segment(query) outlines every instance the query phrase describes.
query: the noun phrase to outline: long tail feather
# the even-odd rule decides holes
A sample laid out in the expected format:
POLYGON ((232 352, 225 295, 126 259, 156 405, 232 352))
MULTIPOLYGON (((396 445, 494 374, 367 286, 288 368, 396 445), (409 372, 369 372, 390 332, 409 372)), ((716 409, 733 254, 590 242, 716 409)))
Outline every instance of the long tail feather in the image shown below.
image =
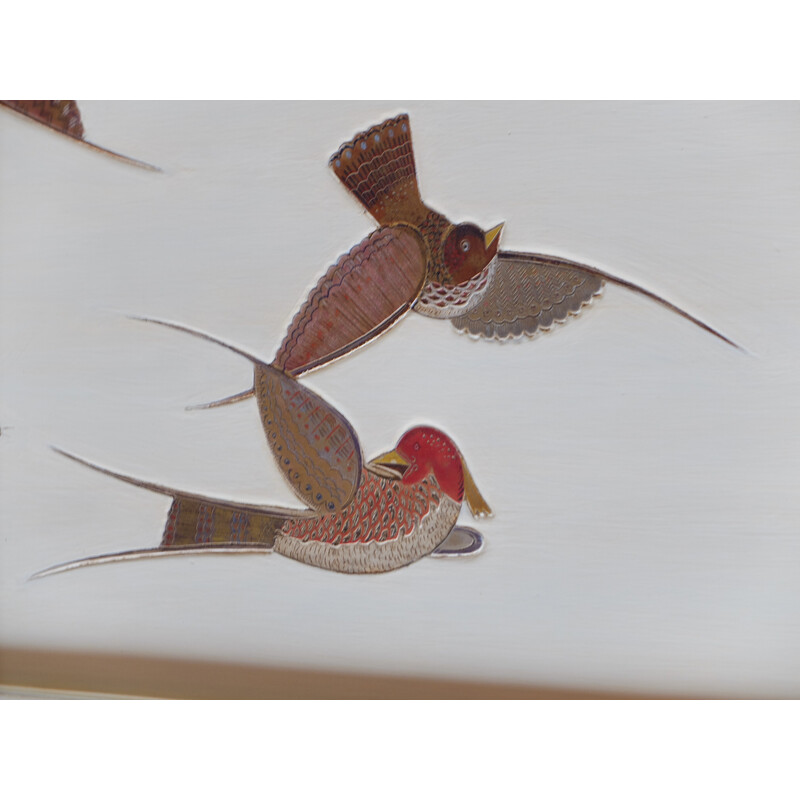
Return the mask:
POLYGON ((37 572, 30 576, 29 580, 41 578, 88 566, 150 558, 174 556, 178 555, 233 554, 271 554, 272 548, 267 545, 235 545, 213 546, 198 544, 178 547, 162 548, 163 547, 125 551, 104 555, 95 556, 62 563, 37 572))
POLYGON ((156 172, 163 172, 161 168, 146 162, 116 152, 87 140, 77 105, 74 101, 0 101, 0 105, 83 145, 90 149, 113 158, 129 165, 156 172))
POLYGON ((108 469, 69 452, 53 446, 51 449, 69 459, 100 473, 107 475, 121 481, 150 491, 172 497, 178 496, 202 503, 205 503, 238 511, 297 518, 315 516, 313 512, 303 509, 296 509, 268 506, 218 498, 210 498, 204 495, 198 494, 176 489, 152 482, 146 481, 108 469))
POLYGON ((347 419, 329 403, 277 366, 266 364, 240 348, 179 324, 135 316, 141 321, 152 322, 211 341, 247 358, 255 365, 254 389, 267 442, 279 468, 295 493, 310 507, 324 514, 343 508, 353 499, 361 480, 362 456, 358 437, 347 419))
POLYGON ((103 154, 128 165, 154 172, 163 173, 163 169, 157 166, 144 161, 127 156, 96 144, 86 139, 76 140, 90 149, 103 154))
POLYGON ((86 566, 167 555, 209 553, 258 553, 271 552, 276 532, 290 519, 314 516, 311 511, 279 508, 244 503, 223 499, 214 499, 201 495, 181 491, 112 471, 53 446, 54 451, 93 470, 138 487, 171 497, 172 501, 159 547, 105 554, 63 563, 38 572, 30 577, 38 578, 86 566))
MULTIPOLYGON (((158 325, 189 334, 221 346, 249 360, 255 365, 271 368, 271 365, 267 365, 256 356, 208 334, 178 323, 140 316, 130 315, 129 319, 158 325)), ((254 396, 256 390, 252 387, 237 394, 208 403, 187 406, 187 410, 197 410, 214 408, 236 403, 254 396)))
POLYGON ((271 368, 271 367, 256 356, 236 346, 208 334, 178 323, 135 315, 130 315, 129 319, 158 325, 180 331, 221 346, 249 360, 255 365, 271 368))
POLYGON ((252 388, 218 400, 205 403, 187 406, 185 410, 202 410, 216 408, 237 403, 255 396, 255 389, 252 388))

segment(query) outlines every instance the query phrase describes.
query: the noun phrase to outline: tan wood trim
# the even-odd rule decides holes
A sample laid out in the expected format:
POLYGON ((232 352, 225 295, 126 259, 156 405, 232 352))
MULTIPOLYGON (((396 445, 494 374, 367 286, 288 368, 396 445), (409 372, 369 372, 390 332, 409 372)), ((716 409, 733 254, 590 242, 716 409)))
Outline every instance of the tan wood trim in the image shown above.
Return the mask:
POLYGON ((391 676, 332 672, 137 656, 1 648, 0 653, 0 683, 10 687, 43 689, 52 692, 84 693, 182 699, 599 699, 624 698, 628 696, 558 688, 391 676))

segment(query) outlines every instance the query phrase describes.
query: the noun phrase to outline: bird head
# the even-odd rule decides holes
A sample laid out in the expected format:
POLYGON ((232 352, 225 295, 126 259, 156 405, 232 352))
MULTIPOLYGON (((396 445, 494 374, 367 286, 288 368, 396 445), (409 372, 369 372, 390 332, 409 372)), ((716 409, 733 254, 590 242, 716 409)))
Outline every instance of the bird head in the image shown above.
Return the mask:
POLYGON ((445 238, 444 247, 444 262, 455 283, 463 283, 482 271, 497 254, 500 235, 504 222, 485 232, 476 225, 469 223, 462 223, 453 227, 445 238))
POLYGON ((418 483, 432 473, 442 491, 459 504, 465 499, 474 517, 489 516, 493 513, 477 488, 458 448, 446 434, 432 427, 420 426, 407 431, 401 438, 393 451, 373 459, 372 463, 389 467, 399 473, 401 482, 408 485, 418 483))

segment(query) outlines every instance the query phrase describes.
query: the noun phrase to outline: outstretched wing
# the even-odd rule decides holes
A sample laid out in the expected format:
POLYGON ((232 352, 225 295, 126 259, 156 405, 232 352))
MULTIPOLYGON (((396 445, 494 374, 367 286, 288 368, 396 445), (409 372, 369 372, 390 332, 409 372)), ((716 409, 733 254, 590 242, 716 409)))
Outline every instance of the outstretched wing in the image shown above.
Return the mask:
POLYGON ((620 286, 653 301, 735 348, 742 349, 739 345, 703 321, 655 293, 626 279, 620 278, 594 267, 554 256, 500 251, 493 276, 482 296, 462 315, 450 319, 459 331, 475 336, 500 340, 534 334, 551 329, 553 325, 566 322, 570 316, 576 316, 601 292, 606 282, 620 286))
POLYGON ((551 256, 534 254, 500 253, 491 281, 479 301, 465 314, 451 318, 451 322, 459 331, 485 338, 502 340, 534 335, 551 329, 553 325, 566 322, 570 316, 576 315, 603 291, 604 279, 578 263, 551 256))
POLYGON ((316 393, 293 378, 271 366, 257 365, 255 371, 255 391, 267 442, 282 474, 297 496, 311 507, 322 513, 339 511, 349 505, 358 490, 361 480, 363 459, 357 435, 345 417, 316 393))
POLYGON ((353 140, 344 143, 328 162, 336 175, 346 187, 376 219, 382 225, 398 222, 418 224, 427 216, 428 210, 422 202, 417 182, 409 118, 406 113, 372 127, 354 136, 353 140))
POLYGON ((274 360, 274 365, 291 375, 296 376, 346 354, 382 333, 408 311, 422 288, 427 274, 427 249, 419 234, 407 225, 398 225, 378 229, 335 263, 321 279, 293 319, 274 360))
POLYGON ((221 345, 251 361, 254 366, 254 389, 267 442, 281 471, 295 493, 312 508, 324 513, 339 510, 349 504, 356 493, 361 482, 362 456, 357 436, 345 417, 317 394, 275 366, 267 364, 242 349, 176 323, 140 318, 145 321, 182 331, 221 345))

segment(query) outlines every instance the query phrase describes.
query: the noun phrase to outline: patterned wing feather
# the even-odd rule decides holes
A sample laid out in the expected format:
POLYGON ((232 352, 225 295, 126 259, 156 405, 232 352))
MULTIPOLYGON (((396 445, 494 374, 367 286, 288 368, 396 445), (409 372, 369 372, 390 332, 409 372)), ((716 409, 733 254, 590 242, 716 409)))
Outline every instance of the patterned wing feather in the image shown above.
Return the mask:
POLYGON ((0 103, 58 131, 78 139, 83 139, 85 134, 79 109, 75 100, 5 100, 0 103))
POLYGON ((296 494, 313 509, 326 514, 346 508, 356 494, 361 480, 362 456, 357 435, 343 415, 311 390, 276 368, 258 364, 255 370, 255 391, 268 444, 282 473, 296 494))
POLYGON ((293 319, 275 358, 274 365, 294 376, 333 360, 370 340, 385 330, 406 312, 419 294, 426 277, 427 251, 419 234, 405 224, 378 229, 336 262, 322 278, 293 319))
POLYGON ((417 182, 409 118, 404 114, 384 122, 356 135, 353 140, 343 144, 330 160, 330 165, 343 184, 358 199, 380 224, 403 222, 417 224, 423 220, 428 212, 421 200, 417 182))
POLYGON ((567 321, 570 316, 575 316, 598 295, 602 292, 604 280, 585 265, 552 256, 532 254, 500 253, 493 278, 480 300, 466 313, 450 320, 459 331, 483 338, 502 340, 534 335, 567 321))
POLYGON ((197 546, 254 546, 272 549, 275 533, 283 526, 289 518, 274 514, 257 512, 253 510, 175 493, 167 518, 161 543, 162 548, 197 546))

